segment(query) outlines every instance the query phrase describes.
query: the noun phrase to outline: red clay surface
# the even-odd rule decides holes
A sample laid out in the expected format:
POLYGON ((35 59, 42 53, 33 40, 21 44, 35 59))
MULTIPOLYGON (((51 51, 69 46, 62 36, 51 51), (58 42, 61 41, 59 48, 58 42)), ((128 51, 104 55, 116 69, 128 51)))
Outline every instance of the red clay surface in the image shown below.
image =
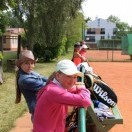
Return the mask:
MULTIPOLYGON (((117 125, 116 125, 109 131, 112 132, 132 132, 132 62, 89 62, 91 67, 93 67, 94 73, 95 73, 101 76, 104 81, 115 91, 118 97, 118 104, 117 104, 121 114, 123 117, 123 124, 117 125)), ((31 132, 32 124, 30 121, 30 116, 27 112, 25 116, 24 114, 24 117, 18 119, 18 121, 16 121, 16 128, 15 128, 9 132, 31 132)), ((107 58, 106 55, 107 55, 105 51, 101 53, 100 51, 90 51, 89 49, 88 53, 89 57, 93 57, 97 59, 107 58)), ((121 52, 119 51, 115 52, 114 51, 114 55, 115 59, 120 60, 129 60, 129 56, 127 55, 121 55, 121 52)), ((109 55, 110 57, 110 54, 109 55)))
POLYGON ((123 125, 118 125, 114 126, 111 130, 111 132, 132 132, 132 126, 131 128, 132 122, 132 87, 132 63, 113 62, 107 62, 109 63, 101 62, 94 63, 90 62, 91 66, 95 69, 94 71, 99 74, 102 78, 116 93, 118 97, 118 104, 117 104, 121 114, 123 117, 123 125))

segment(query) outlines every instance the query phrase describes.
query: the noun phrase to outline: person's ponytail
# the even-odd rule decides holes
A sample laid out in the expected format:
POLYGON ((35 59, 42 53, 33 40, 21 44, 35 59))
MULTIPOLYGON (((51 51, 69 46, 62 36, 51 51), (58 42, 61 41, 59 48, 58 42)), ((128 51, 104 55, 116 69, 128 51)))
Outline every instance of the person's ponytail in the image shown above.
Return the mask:
POLYGON ((46 83, 47 86, 51 80, 52 81, 55 77, 56 71, 52 73, 49 77, 46 83))
POLYGON ((21 102, 21 91, 18 84, 19 74, 19 70, 17 70, 16 73, 16 96, 15 103, 17 104, 21 102))

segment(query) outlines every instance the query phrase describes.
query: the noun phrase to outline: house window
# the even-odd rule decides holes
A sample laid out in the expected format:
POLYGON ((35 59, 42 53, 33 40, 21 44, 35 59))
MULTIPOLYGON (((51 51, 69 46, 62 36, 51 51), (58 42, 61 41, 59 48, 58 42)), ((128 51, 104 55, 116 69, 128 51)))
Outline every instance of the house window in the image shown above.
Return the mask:
POLYGON ((85 38, 86 42, 89 42, 89 36, 86 36, 85 38))
POLYGON ((101 30, 100 34, 105 34, 105 28, 101 28, 101 30))
POLYGON ((16 36, 12 36, 11 39, 11 43, 12 45, 16 45, 17 43, 17 37, 16 36))
POLYGON ((87 34, 95 34, 95 28, 90 28, 88 29, 87 30, 87 34))
POLYGON ((105 36, 101 36, 101 39, 105 39, 105 36))
POLYGON ((113 30, 113 34, 116 34, 117 30, 117 28, 114 28, 113 30))
POLYGON ((98 25, 100 28, 100 19, 98 19, 98 25))
POLYGON ((95 36, 89 36, 89 42, 95 42, 95 36))

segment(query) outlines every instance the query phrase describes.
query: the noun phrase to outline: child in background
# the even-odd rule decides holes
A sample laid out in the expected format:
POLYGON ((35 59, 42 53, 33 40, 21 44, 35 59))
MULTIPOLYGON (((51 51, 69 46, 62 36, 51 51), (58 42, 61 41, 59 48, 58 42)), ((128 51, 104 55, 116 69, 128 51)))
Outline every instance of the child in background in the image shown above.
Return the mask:
POLYGON ((79 54, 80 48, 80 43, 75 43, 74 45, 74 49, 72 61, 74 62, 76 66, 81 63, 81 55, 79 54))
POLYGON ((80 46, 83 46, 85 44, 86 46, 86 42, 83 40, 81 41, 80 42, 80 46))
POLYGON ((36 96, 39 90, 46 84, 47 78, 42 76, 35 72, 33 70, 35 66, 36 61, 32 52, 33 51, 27 50, 25 50, 20 53, 19 58, 16 62, 18 69, 16 73, 16 97, 15 104, 20 103, 21 99, 21 95, 22 93, 24 97, 28 106, 29 110, 30 114, 31 112, 31 118, 33 122, 33 117, 36 104, 36 96))
POLYGON ((79 54, 83 57, 81 64, 83 62, 87 62, 88 57, 87 53, 87 49, 88 49, 87 45, 83 44, 81 47, 80 52, 79 50, 79 54))
POLYGON ((74 49, 72 61, 74 62, 76 66, 81 63, 84 62, 86 62, 88 57, 87 56, 87 48, 89 48, 85 45, 81 46, 80 43, 76 43, 74 46, 74 49))

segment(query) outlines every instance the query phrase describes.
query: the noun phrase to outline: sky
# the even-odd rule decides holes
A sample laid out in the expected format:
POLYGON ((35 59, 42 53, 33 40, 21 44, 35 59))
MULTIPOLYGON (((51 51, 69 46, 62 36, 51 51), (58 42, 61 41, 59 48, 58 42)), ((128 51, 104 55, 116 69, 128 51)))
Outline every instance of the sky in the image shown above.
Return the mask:
POLYGON ((106 19, 111 15, 115 16, 119 18, 121 22, 125 22, 128 23, 129 26, 132 26, 132 0, 85 0, 85 2, 83 2, 82 6, 82 10, 85 17, 86 18, 90 17, 93 20, 95 20, 96 17, 106 19))

